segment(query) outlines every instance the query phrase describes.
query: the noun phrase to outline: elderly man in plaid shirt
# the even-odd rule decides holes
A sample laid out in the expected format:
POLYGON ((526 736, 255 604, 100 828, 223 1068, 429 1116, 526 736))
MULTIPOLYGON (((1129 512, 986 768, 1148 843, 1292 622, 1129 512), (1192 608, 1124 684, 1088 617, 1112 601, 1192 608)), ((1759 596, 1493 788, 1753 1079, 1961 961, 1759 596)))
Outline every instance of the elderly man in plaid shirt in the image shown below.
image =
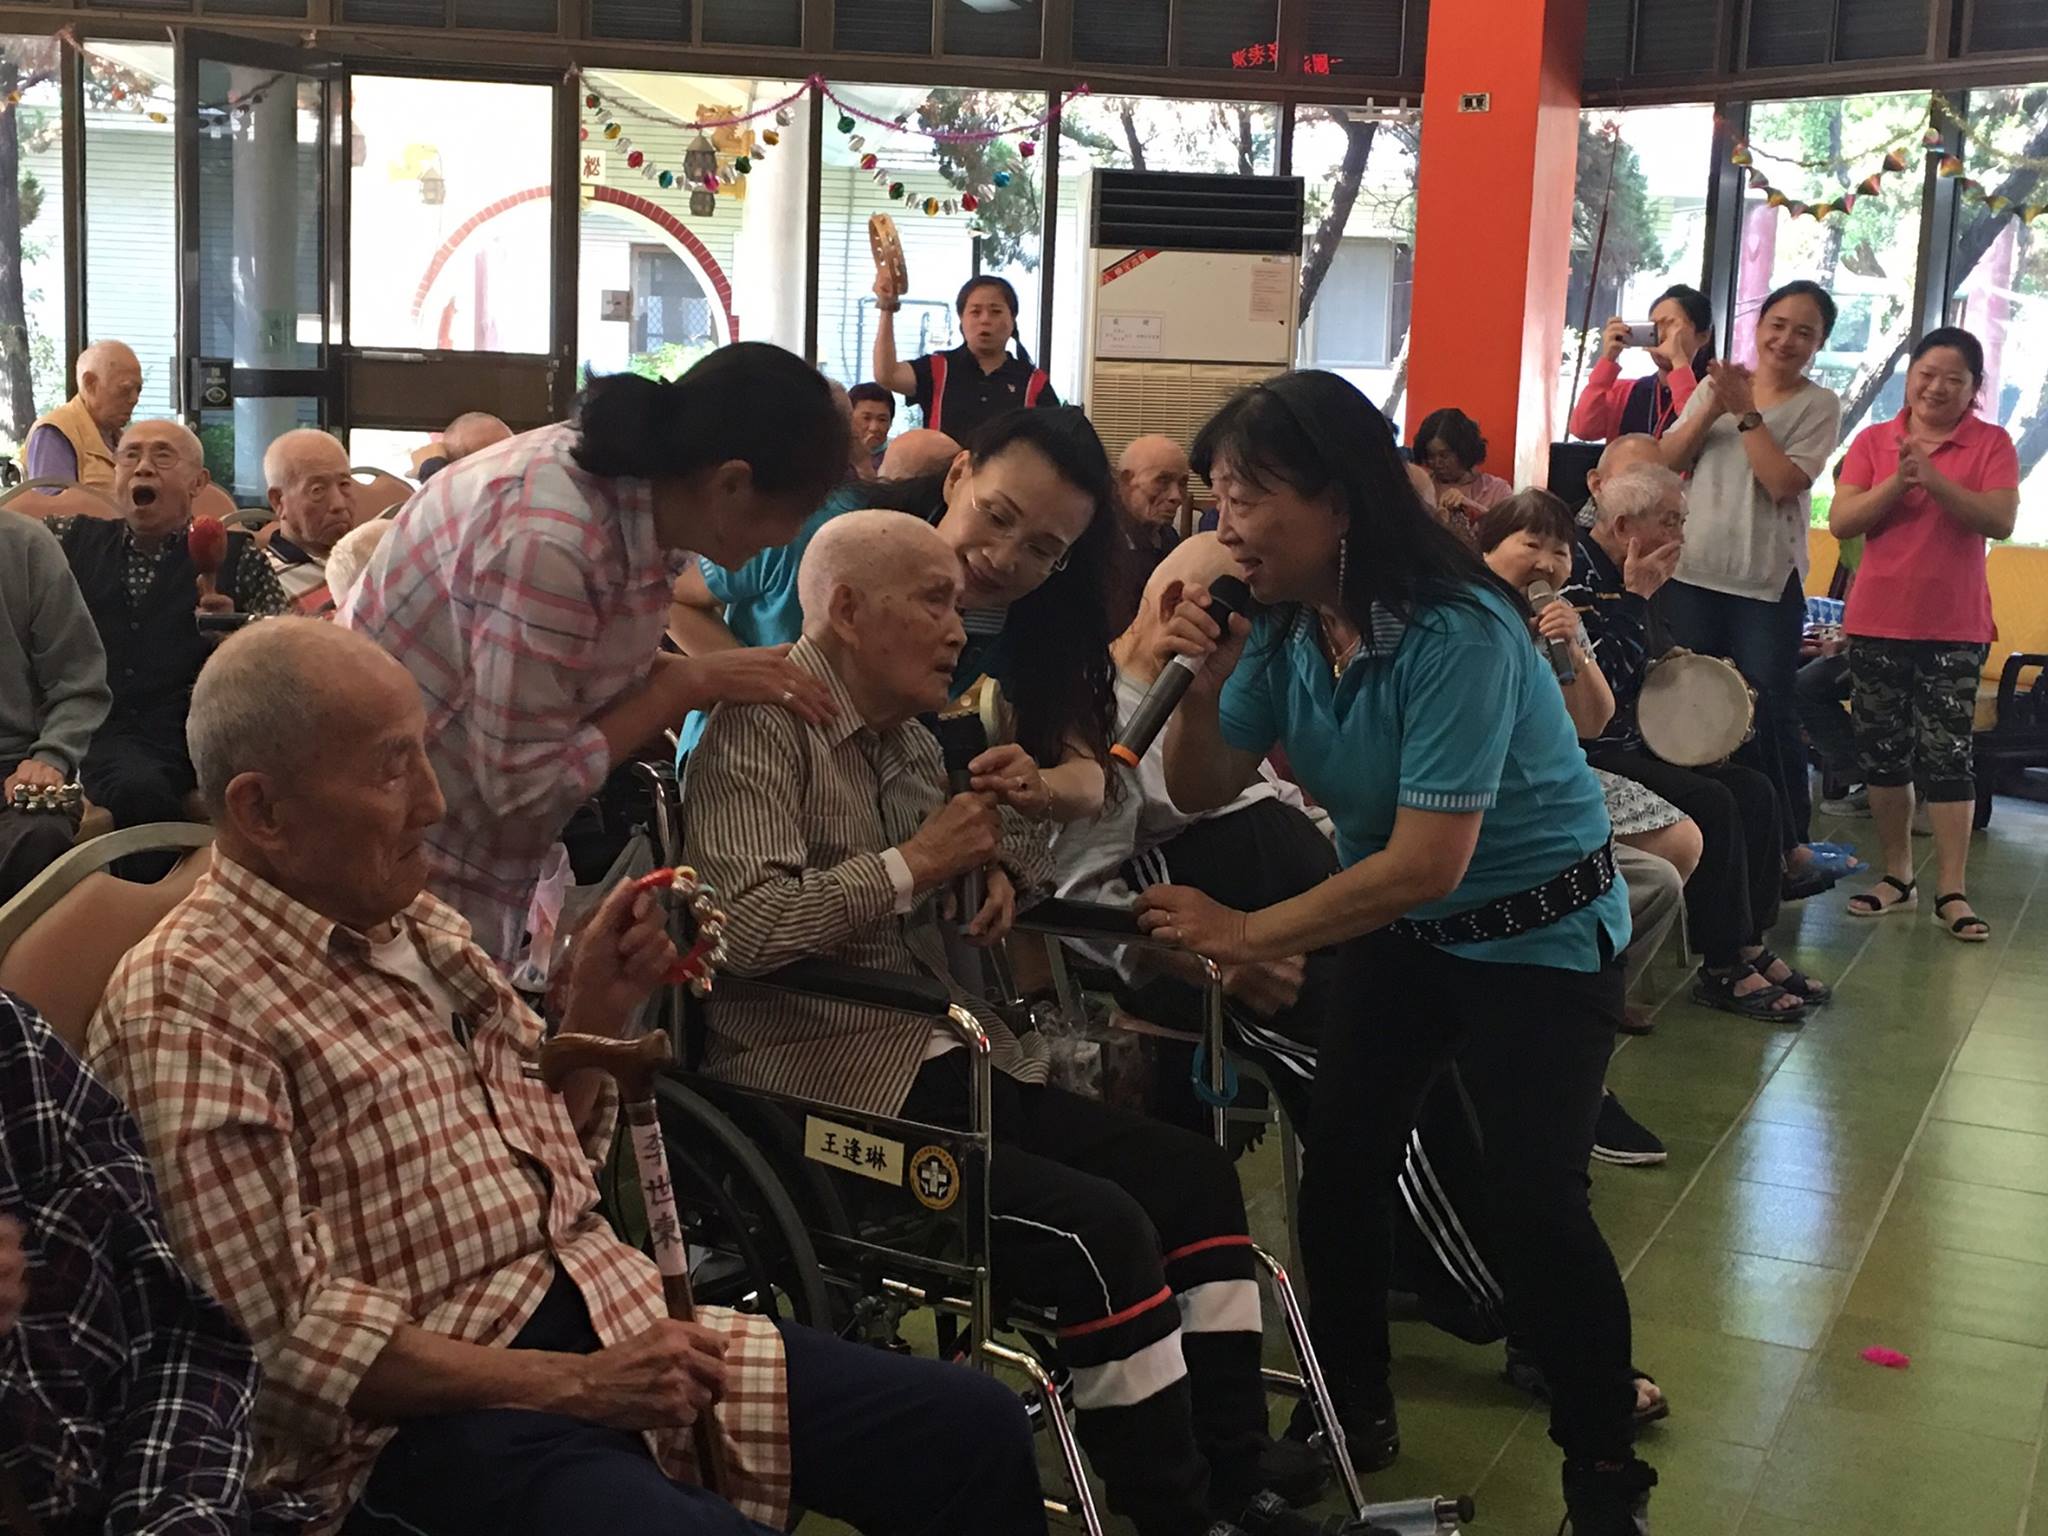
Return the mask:
POLYGON ((247 1485, 256 1365, 247 1337, 172 1256, 136 1124, 113 1095, 22 1000, 0 992, 0 1528, 13 1528, 22 1514, 17 1498, 50 1536, 117 1531, 148 1536, 223 1536, 296 1530, 307 1510, 293 1499, 251 1493, 247 1485))
MULTIPOLYGON (((259 1470, 282 1486, 323 1499, 326 1531, 539 1536, 598 1529, 610 1536, 753 1536, 784 1523, 793 1500, 875 1533, 1042 1533, 1043 1507, 1022 1403, 998 1383, 959 1367, 895 1357, 807 1330, 707 1308, 691 1325, 668 1319, 654 1264, 613 1235, 598 1212, 590 1158, 609 1146, 615 1106, 606 1083, 585 1073, 558 1098, 522 1072, 544 1033, 451 908, 425 892, 424 838, 444 807, 426 752, 424 704, 406 669, 361 636, 314 620, 280 619, 225 643, 198 682, 189 723, 195 765, 218 830, 211 872, 119 969, 88 1035, 89 1056, 130 1099, 161 1176, 174 1243, 248 1328, 266 1375, 254 1409, 259 1470), (730 1462, 722 1500, 693 1485, 686 1429, 714 1411, 730 1462)), ((675 958, 660 911, 622 885, 587 924, 572 960, 563 1025, 581 1033, 620 1034, 675 958)))

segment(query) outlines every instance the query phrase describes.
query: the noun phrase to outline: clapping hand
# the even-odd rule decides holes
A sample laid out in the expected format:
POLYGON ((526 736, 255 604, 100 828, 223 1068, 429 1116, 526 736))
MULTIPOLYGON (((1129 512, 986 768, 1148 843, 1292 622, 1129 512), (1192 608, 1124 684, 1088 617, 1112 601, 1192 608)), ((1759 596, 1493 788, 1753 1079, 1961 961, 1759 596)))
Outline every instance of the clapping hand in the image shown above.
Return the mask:
POLYGON ((1903 486, 1925 488, 1937 474, 1926 451, 1910 437, 1902 437, 1899 446, 1898 471, 1899 478, 1903 486))
POLYGON ((1739 417, 1755 410, 1754 385, 1753 377, 1748 369, 1736 364, 1717 361, 1709 365, 1709 376, 1715 392, 1715 402, 1721 411, 1739 417))

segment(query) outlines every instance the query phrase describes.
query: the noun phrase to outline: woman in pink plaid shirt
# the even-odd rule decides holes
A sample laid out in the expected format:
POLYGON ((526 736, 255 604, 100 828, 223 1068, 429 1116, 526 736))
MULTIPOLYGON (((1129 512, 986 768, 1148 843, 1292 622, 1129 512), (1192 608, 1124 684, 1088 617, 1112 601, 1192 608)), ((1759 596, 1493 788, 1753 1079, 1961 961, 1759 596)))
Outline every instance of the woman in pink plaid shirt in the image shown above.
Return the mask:
POLYGON ((831 708, 824 687, 773 647, 686 658, 659 651, 675 577, 693 553, 731 567, 790 539, 846 471, 851 429, 820 374, 792 354, 764 343, 739 343, 714 352, 672 383, 618 374, 593 385, 576 421, 529 432, 452 465, 412 498, 339 609, 338 621, 371 637, 409 668, 428 701, 430 757, 449 807, 430 839, 431 888, 470 920, 477 942, 504 966, 517 956, 540 866, 574 810, 593 795, 611 771, 692 712, 725 701, 780 703, 815 723, 831 708))

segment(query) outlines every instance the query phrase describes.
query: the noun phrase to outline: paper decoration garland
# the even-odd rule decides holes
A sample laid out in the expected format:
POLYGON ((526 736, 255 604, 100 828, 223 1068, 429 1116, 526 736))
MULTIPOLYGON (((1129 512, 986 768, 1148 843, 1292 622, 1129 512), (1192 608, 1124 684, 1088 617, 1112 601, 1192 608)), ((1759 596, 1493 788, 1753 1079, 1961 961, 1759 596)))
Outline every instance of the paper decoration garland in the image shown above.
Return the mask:
MULTIPOLYGON (((1730 148, 1729 163, 1746 168, 1749 189, 1764 192, 1766 206, 1785 208, 1791 217, 1812 216, 1818 220, 1851 212, 1860 198, 1882 196, 1886 177, 1906 173, 1911 164, 1907 150, 1893 149, 1885 154, 1878 169, 1857 182, 1855 190, 1815 204, 1797 201, 1771 185, 1767 176, 1754 166, 1754 157, 1747 141, 1739 141, 1730 148)), ((1939 155, 1934 168, 1939 177, 1956 180, 1962 196, 1976 200, 1996 218, 2012 214, 2029 227, 2048 210, 2048 202, 2018 205, 2010 197, 1987 191, 1981 180, 1966 175, 1963 157, 1943 150, 1948 141, 1941 129, 1931 123, 1920 140, 1928 156, 1939 155)), ((1937 117, 1946 110, 1952 123, 1961 121, 1940 97, 1934 98, 1937 117)))

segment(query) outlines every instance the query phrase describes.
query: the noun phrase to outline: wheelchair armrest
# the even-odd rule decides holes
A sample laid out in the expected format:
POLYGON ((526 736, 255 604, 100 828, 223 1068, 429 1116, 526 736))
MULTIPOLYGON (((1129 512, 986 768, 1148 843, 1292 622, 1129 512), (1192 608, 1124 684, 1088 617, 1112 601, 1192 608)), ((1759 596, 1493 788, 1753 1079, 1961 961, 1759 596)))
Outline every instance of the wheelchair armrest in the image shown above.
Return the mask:
POLYGON ((944 986, 932 979, 902 975, 894 972, 824 960, 813 959, 796 962, 759 977, 749 978, 753 983, 785 991, 806 993, 910 1014, 945 1015, 953 999, 944 986))
POLYGON ((1110 940, 1122 943, 1153 943, 1139 926, 1135 909, 1097 903, 1053 898, 1042 901, 1016 916, 1015 930, 1053 936, 1110 940))
MULTIPOLYGON (((2048 668, 2048 654, 2015 652, 2006 658, 2002 671, 1997 695, 1998 715, 1991 733, 1995 737, 1998 733, 1998 727, 2013 720, 2013 702, 2020 689, 2021 677, 2024 671, 2033 668, 2048 668)), ((2048 688, 2048 681, 2036 679, 2035 689, 2048 688)))

